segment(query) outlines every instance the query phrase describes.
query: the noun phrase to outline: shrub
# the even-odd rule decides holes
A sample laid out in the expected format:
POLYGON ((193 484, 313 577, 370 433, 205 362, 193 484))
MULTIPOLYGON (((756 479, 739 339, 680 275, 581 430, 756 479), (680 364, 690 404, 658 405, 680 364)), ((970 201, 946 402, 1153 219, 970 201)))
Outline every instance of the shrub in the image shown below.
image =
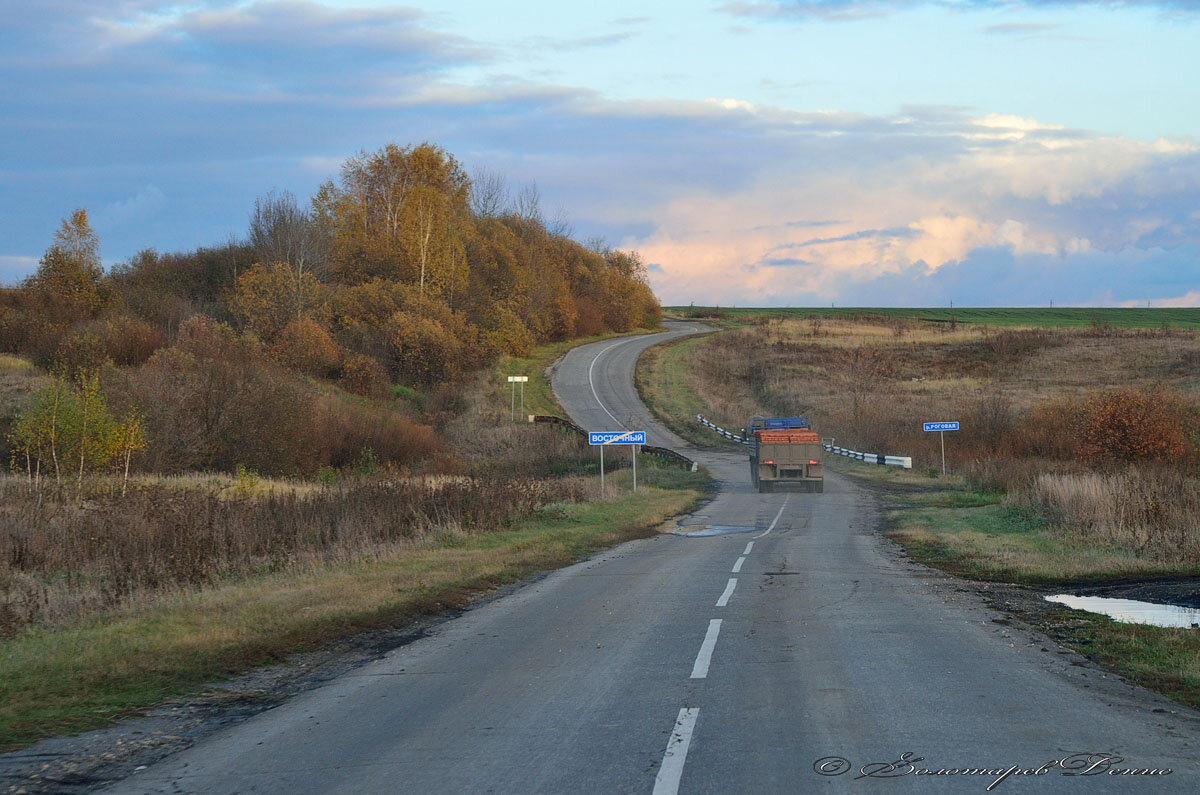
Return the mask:
POLYGON ((356 467, 360 462, 364 450, 369 450, 373 459, 379 464, 408 468, 442 453, 442 443, 430 427, 417 423, 385 407, 372 404, 352 405, 332 395, 325 395, 316 400, 311 411, 311 424, 314 436, 313 448, 321 463, 339 468, 356 467))
POLYGON ((72 331, 62 339, 54 356, 54 368, 72 379, 81 373, 97 372, 109 359, 103 340, 93 324, 88 324, 72 331))
POLYGON ((1084 461, 1092 464, 1110 461, 1164 460, 1181 458, 1194 451, 1188 434, 1189 407, 1184 397, 1176 391, 1159 388, 1148 391, 1120 388, 1094 393, 1085 404, 1079 432, 1078 456, 1084 461))
POLYGON ((462 371, 466 356, 463 343, 450 329, 437 319, 402 311, 393 314, 388 326, 389 338, 392 346, 393 370, 397 380, 415 383, 429 384, 452 379, 462 371))
POLYGON ((361 354, 352 354, 346 358, 342 366, 339 382, 343 389, 357 395, 373 398, 381 398, 386 394, 389 383, 386 371, 375 358, 361 354))
POLYGON ((126 315, 122 315, 105 320, 102 325, 102 337, 104 349, 108 359, 118 366, 134 366, 142 364, 150 358, 156 350, 165 346, 166 340, 162 333, 146 322, 126 315))
POLYGON ((293 320, 287 324, 279 334, 274 345, 270 348, 271 356, 286 367, 319 378, 329 377, 337 369, 341 356, 341 351, 327 331, 319 323, 306 317, 293 320))
POLYGON ((158 351, 136 371, 108 371, 105 376, 116 403, 123 403, 126 409, 142 408, 151 440, 144 459, 152 470, 167 472, 207 469, 231 471, 240 463, 263 473, 288 473, 316 469, 311 440, 316 431, 305 421, 310 405, 301 387, 264 356, 256 342, 237 338, 230 327, 203 316, 195 316, 184 323, 175 346, 158 351))

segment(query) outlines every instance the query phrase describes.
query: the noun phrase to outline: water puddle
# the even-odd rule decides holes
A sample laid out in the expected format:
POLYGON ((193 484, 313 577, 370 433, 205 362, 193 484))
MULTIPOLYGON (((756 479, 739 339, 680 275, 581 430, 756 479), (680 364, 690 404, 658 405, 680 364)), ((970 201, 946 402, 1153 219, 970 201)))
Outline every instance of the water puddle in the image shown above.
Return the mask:
POLYGON ((1063 595, 1044 596, 1047 601, 1063 604, 1072 608, 1105 615, 1117 621, 1146 624, 1163 627, 1184 628, 1200 626, 1200 609, 1180 606, 1158 604, 1136 600, 1104 597, 1063 595))
POLYGON ((682 527, 671 534, 689 537, 705 537, 752 532, 759 529, 755 526, 719 525, 694 525, 682 527))

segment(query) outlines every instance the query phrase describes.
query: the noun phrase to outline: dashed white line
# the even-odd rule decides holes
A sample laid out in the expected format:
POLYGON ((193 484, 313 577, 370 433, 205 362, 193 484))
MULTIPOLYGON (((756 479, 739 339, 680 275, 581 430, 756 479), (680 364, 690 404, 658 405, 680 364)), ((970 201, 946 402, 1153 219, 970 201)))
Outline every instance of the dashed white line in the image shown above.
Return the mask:
POLYGON ((744 556, 738 558, 733 567, 731 571, 733 573, 739 573, 746 559, 744 556))
POLYGON ((722 619, 711 619, 706 634, 694 664, 690 679, 696 679, 706 678, 722 623, 722 619))
POLYGON ((749 541, 742 555, 749 555, 754 545, 754 541, 749 541))
POLYGON ((653 795, 677 795, 686 757, 699 712, 699 708, 682 708, 679 713, 655 781, 653 795))
POLYGON ((736 587, 737 583, 737 578, 730 578, 724 591, 716 603, 716 607, 724 607, 726 606, 736 587))
POLYGON ((790 499, 790 495, 787 495, 778 513, 766 531, 754 537, 756 539, 761 538, 773 531, 781 516, 787 504, 790 499))

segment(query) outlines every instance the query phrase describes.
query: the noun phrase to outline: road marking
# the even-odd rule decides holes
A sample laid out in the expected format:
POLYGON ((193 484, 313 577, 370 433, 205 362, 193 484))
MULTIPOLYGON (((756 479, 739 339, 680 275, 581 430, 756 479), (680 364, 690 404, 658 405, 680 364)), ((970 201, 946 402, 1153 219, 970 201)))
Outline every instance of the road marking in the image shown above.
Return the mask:
POLYGON ((682 708, 679 713, 655 781, 653 795, 677 795, 686 757, 699 711, 699 708, 682 708))
POLYGON ((787 504, 790 499, 790 495, 787 495, 778 513, 766 531, 759 535, 754 537, 756 539, 761 538, 770 533, 774 529, 782 514, 787 504))
POLYGON ((744 563, 746 558, 743 556, 738 558, 733 567, 731 571, 733 573, 739 573, 744 563))
POLYGON ((599 397, 594 385, 593 376, 593 370, 596 363, 602 356, 610 350, 620 345, 625 344, 639 337, 623 340, 607 347, 594 357, 588 369, 589 385, 597 404, 619 427, 626 430, 626 426, 618 420, 616 416, 612 414, 602 402, 599 397))
POLYGON ((725 607, 733 593, 737 583, 737 578, 730 578, 724 591, 716 603, 716 607, 725 607))
POLYGON ((742 555, 749 555, 753 547, 754 543, 753 541, 749 541, 742 555))
POLYGON ((694 664, 690 679, 706 678, 723 619, 711 619, 705 637, 694 664))

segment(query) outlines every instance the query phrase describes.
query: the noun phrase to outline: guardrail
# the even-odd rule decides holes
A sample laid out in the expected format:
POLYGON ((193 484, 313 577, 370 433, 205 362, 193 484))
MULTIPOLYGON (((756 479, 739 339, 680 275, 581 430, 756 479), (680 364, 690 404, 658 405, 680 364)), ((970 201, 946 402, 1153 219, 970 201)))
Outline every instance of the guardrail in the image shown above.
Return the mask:
MULTIPOLYGON (((698 467, 695 461, 671 449, 648 445, 638 445, 641 454, 649 455, 683 464, 692 471, 696 471, 698 467)), ((551 415, 531 415, 531 421, 535 423, 547 423, 559 425, 586 437, 588 432, 571 421, 563 418, 551 415)))
POLYGON ((911 457, 890 456, 882 454, 869 453, 850 450, 832 445, 823 445, 825 451, 844 456, 868 463, 890 466, 896 466, 908 469, 912 469, 912 461, 911 457))
MULTIPOLYGON (((822 446, 828 452, 856 459, 863 462, 889 466, 896 466, 908 469, 912 468, 912 457, 891 456, 880 454, 855 451, 827 444, 822 446)), ((701 415, 696 415, 697 421, 724 437, 743 444, 749 444, 749 440, 745 439, 740 434, 735 434, 708 421, 701 415)))
POLYGON ((748 446, 749 441, 738 434, 733 433, 722 428, 708 421, 701 415, 696 415, 696 420, 703 425, 713 430, 720 435, 726 438, 748 446))

